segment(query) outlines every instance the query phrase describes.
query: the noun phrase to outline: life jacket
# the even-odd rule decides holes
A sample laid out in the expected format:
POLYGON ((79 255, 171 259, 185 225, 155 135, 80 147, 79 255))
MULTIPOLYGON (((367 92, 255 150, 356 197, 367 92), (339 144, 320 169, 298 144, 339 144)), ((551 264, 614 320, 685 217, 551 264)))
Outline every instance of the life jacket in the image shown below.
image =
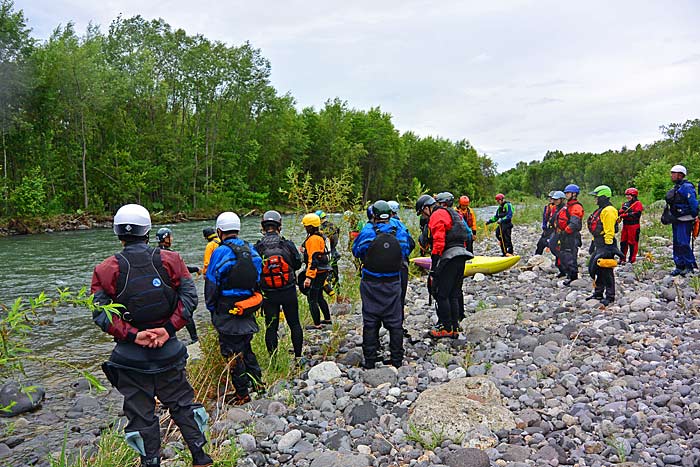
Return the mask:
POLYGON ((684 179, 683 182, 674 185, 674 187, 667 192, 665 198, 666 202, 672 216, 680 220, 681 217, 688 216, 690 205, 688 199, 679 192, 682 185, 689 184, 694 187, 692 183, 684 179))
POLYGON ((641 205, 640 201, 635 199, 634 201, 630 202, 628 201, 624 203, 621 210, 625 215, 625 217, 621 219, 624 225, 639 225, 642 211, 633 210, 632 207, 638 203, 641 205))
POLYGON ((289 251, 285 248, 279 235, 273 234, 271 235, 265 235, 259 242, 256 247, 263 260, 261 276, 261 287, 265 289, 277 289, 285 287, 293 283, 294 277, 293 268, 289 265, 292 261, 289 257, 289 251))
POLYGON ((452 227, 446 232, 445 243, 445 250, 455 246, 464 246, 468 236, 465 222, 462 218, 453 208, 440 207, 437 209, 445 209, 450 214, 452 222, 452 227))
POLYGON ((304 258, 304 263, 307 264, 309 263, 308 251, 306 247, 306 243, 309 238, 314 235, 320 236, 324 242, 324 252, 315 252, 311 259, 311 268, 319 270, 330 270, 330 256, 325 236, 318 232, 315 232, 309 235, 308 235, 303 244, 304 258))
POLYGON ((149 324, 165 321, 171 316, 177 305, 178 297, 172 286, 171 279, 162 262, 160 249, 148 247, 144 252, 131 252, 123 251, 115 255, 119 266, 119 274, 117 280, 115 302, 124 305, 126 309, 122 315, 123 319, 139 329, 147 329, 149 324))
MULTIPOLYGON (((593 236, 594 238, 602 236, 603 231, 603 224, 600 218, 601 211, 612 204, 608 204, 598 208, 591 214, 587 220, 587 224, 589 231, 593 236)), ((619 224, 615 223, 615 233, 617 233, 619 229, 619 224)))
MULTIPOLYGON (((568 225, 571 219, 571 215, 569 211, 569 206, 572 206, 577 204, 582 206, 580 202, 576 200, 572 203, 564 203, 558 211, 555 217, 558 221, 562 210, 563 211, 565 216, 566 216, 566 224, 568 225)), ((565 229, 563 229, 559 226, 557 221, 555 221, 555 224, 557 224, 557 227, 560 232, 565 229)))
POLYGON ((220 246, 227 246, 234 254, 234 258, 230 258, 218 265, 215 272, 217 277, 220 277, 220 282, 221 288, 225 290, 236 289, 250 290, 255 288, 257 284, 257 270, 252 260, 251 250, 247 244, 239 245, 224 242, 220 246))
POLYGON ((397 228, 393 225, 388 232, 382 232, 377 225, 374 229, 376 236, 371 242, 365 255, 364 268, 373 273, 398 273, 402 266, 403 256, 400 244, 396 237, 397 228))

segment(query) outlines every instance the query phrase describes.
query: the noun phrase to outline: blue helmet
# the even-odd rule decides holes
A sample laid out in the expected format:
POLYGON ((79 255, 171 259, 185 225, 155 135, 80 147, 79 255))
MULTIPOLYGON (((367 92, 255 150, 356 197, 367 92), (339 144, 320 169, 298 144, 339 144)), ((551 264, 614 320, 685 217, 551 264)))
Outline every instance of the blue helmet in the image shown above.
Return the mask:
POLYGON ((327 217, 327 214, 322 210, 317 210, 315 213, 322 221, 327 217))
POLYGON ((388 201, 388 204, 392 212, 392 213, 397 214, 399 213, 400 207, 399 203, 397 201, 391 200, 392 201, 388 201))
POLYGON ((578 185, 572 184, 570 184, 566 186, 563 191, 566 193, 568 192, 572 193, 576 193, 576 194, 580 193, 580 189, 578 185))
POLYGON ((172 234, 172 230, 166 227, 159 229, 156 234, 156 238, 159 243, 160 243, 164 242, 166 238, 171 236, 172 234))

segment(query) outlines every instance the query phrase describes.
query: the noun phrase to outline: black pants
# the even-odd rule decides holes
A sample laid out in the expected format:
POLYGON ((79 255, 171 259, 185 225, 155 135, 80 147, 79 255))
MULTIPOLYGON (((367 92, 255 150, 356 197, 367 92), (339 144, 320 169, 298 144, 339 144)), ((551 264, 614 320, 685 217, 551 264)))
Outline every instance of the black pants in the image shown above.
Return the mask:
POLYGON ((465 246, 467 250, 471 253, 473 253, 473 249, 474 237, 472 236, 468 238, 465 246))
POLYGON ((549 247, 549 241, 551 237, 553 232, 549 229, 544 229, 542 234, 537 244, 536 248, 535 255, 542 255, 545 249, 549 247))
POLYGON ((401 288, 401 299, 402 307, 405 306, 409 274, 409 269, 408 262, 404 261, 400 272, 401 288))
POLYGON ((376 363, 379 346, 379 332, 381 325, 389 331, 391 363, 397 367, 401 366, 404 352, 403 345, 403 307, 401 301, 401 279, 397 276, 396 279, 386 282, 368 280, 363 278, 360 284, 360 293, 362 302, 363 334, 362 346, 365 362, 371 364, 376 363))
MULTIPOLYGON (((615 289, 615 285, 614 268, 602 268, 597 265, 597 260, 602 258, 609 259, 615 258, 611 254, 602 254, 599 248, 594 247, 589 264, 589 274, 594 282, 594 295, 601 298, 605 297, 610 300, 614 300, 616 292, 615 289)), ((616 246, 616 240, 614 244, 616 246)))
POLYGON ((513 226, 512 223, 503 223, 498 225, 495 231, 496 238, 499 240, 499 245, 501 249, 503 257, 507 254, 513 254, 513 247, 511 238, 511 234, 513 226))
POLYGON ((235 360, 231 365, 230 373, 235 390, 239 397, 247 396, 249 392, 249 385, 253 385, 257 382, 262 381, 262 372, 251 346, 253 334, 239 335, 231 335, 219 333, 219 339, 221 354, 228 359, 235 356, 235 360))
POLYGON ((461 285, 463 281, 464 268, 466 260, 465 256, 450 259, 444 265, 440 264, 440 269, 433 282, 433 288, 436 292, 438 323, 448 330, 457 330, 459 321, 459 300, 462 293, 461 285))
POLYGON ((331 320, 329 307, 323 295, 323 285, 328 274, 327 272, 318 271, 316 277, 312 278, 310 288, 307 296, 309 305, 310 312, 313 321, 315 325, 320 324, 321 320, 320 314, 323 313, 324 320, 331 320))
POLYGON ((271 354, 278 348, 278 333, 280 310, 284 311, 286 321, 290 329, 292 343, 295 355, 298 359, 302 355, 303 332, 299 318, 298 305, 298 301, 295 287, 289 287, 288 289, 279 291, 265 291, 262 305, 265 317, 266 327, 265 339, 267 350, 271 354))
POLYGON ((185 368, 175 368, 154 374, 148 374, 116 367, 107 363, 102 366, 109 380, 124 397, 123 410, 128 422, 124 433, 139 432, 143 440, 146 459, 159 457, 161 444, 159 419, 155 414, 155 397, 168 409, 173 420, 179 428, 185 441, 192 452, 201 452, 206 440, 194 418, 194 410, 203 407, 193 402, 194 392, 186 377, 185 368))
POLYGON ((198 341, 198 336, 196 326, 194 319, 193 315, 190 321, 186 324, 186 328, 189 334, 192 341, 194 342, 198 341))
POLYGON ((562 234, 560 238, 560 249, 558 255, 559 263, 558 265, 561 272, 566 274, 568 279, 573 280, 578 279, 578 265, 577 261, 578 253, 578 238, 574 235, 562 234))
POLYGON ((464 277, 462 277, 458 287, 459 287, 458 310, 458 322, 460 322, 465 318, 464 297, 463 287, 464 277))

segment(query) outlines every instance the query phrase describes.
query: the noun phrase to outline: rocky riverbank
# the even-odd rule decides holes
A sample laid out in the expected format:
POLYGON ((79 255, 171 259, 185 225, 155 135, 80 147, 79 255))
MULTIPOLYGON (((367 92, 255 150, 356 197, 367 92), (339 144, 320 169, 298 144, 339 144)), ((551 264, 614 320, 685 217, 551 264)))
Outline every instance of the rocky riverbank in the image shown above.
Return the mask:
MULTIPOLYGON (((592 281, 583 273, 586 254, 580 252, 581 279, 564 288, 547 257, 524 258, 516 268, 494 276, 467 278, 463 287, 468 313, 461 338, 435 341, 424 337, 435 318, 421 278, 410 281, 406 324, 412 339, 406 341, 406 363, 398 371, 385 365, 369 372, 357 367, 361 361, 361 326, 360 305, 337 304, 333 311, 344 332, 336 357, 323 362, 323 350, 333 335, 308 331, 306 335, 311 364, 297 379, 271 387, 263 397, 241 408, 226 408, 213 414, 212 438, 233 439, 246 451, 239 465, 252 466, 274 465, 358 467, 369 466, 553 466, 562 465, 599 466, 700 465, 700 301, 696 294, 698 278, 670 278, 668 263, 660 259, 670 257, 670 241, 658 237, 641 249, 649 254, 639 263, 617 268, 618 301, 604 309, 597 300, 588 300, 592 281)), ((47 425, 58 427, 73 419, 67 448, 94 448, 101 423, 85 423, 81 417, 103 417, 102 400, 86 394, 86 388, 76 387, 70 413, 54 415, 47 425)), ((517 251, 532 252, 539 234, 533 228, 516 226, 513 236, 517 251)), ((493 255, 496 243, 482 238, 480 248, 493 255)), ((179 443, 170 443, 163 455, 174 456, 179 443)), ((6 441, 0 452, 9 452, 16 441, 6 441)), ((113 393, 104 397, 112 406, 119 399, 113 393)), ((181 465, 178 460, 165 465, 181 465)))

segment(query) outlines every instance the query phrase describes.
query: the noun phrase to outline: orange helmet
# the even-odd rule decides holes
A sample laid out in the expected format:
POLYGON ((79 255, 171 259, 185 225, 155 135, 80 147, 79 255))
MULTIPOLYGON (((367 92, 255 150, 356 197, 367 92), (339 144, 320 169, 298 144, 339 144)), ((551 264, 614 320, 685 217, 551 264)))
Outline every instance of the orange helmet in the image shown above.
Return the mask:
POLYGON ((468 196, 464 195, 459 198, 459 205, 462 206, 469 206, 470 202, 470 200, 468 196))
POLYGON ((505 198, 504 194, 500 193, 499 193, 495 195, 495 200, 499 201, 504 199, 505 198))
POLYGON ((638 195, 638 190, 635 188, 629 188, 625 191, 625 195, 639 196, 638 195))

